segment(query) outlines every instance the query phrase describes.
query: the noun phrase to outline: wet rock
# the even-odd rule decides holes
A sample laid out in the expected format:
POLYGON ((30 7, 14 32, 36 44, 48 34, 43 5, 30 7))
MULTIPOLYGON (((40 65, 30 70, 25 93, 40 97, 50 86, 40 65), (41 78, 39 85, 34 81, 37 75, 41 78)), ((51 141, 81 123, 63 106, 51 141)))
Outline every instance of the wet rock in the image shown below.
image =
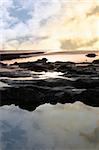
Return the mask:
POLYGON ((0 61, 0 68, 3 67, 7 67, 7 64, 1 63, 0 61))
POLYGON ((47 64, 46 61, 48 61, 43 58, 42 60, 39 60, 35 62, 31 62, 21 63, 17 63, 17 65, 21 68, 25 68, 32 71, 40 72, 45 71, 45 72, 51 70, 55 69, 54 68, 53 64, 48 62, 47 64), (43 61, 43 59, 44 59, 44 60, 43 61))
POLYGON ((48 80, 42 80, 34 81, 36 80, 26 81, 15 81, 5 80, 5 83, 7 83, 12 87, 7 88, 3 88, 3 90, 0 90, 1 100, 1 105, 12 104, 18 105, 19 106, 24 109, 33 110, 40 105, 46 103, 56 104, 57 103, 72 103, 76 101, 80 101, 88 105, 95 106, 99 107, 99 80, 95 79, 96 80, 90 79, 79 79, 74 81, 70 81, 61 79, 50 79, 48 80))
POLYGON ((90 53, 85 56, 90 57, 92 58, 98 56, 94 53, 90 53))
POLYGON ((39 59, 35 62, 39 63, 43 64, 43 65, 47 63, 48 59, 47 61, 47 58, 41 58, 43 59, 39 59))
POLYGON ((1 61, 6 60, 12 60, 18 58, 25 58, 31 56, 33 56, 35 54, 42 54, 45 52, 13 52, 15 51, 12 52, 8 53, 10 52, 4 53, 6 52, 1 52, 0 57, 0 59, 1 61))
POLYGON ((78 96, 81 97, 82 102, 86 104, 91 106, 96 107, 98 106, 99 108, 99 88, 95 89, 89 89, 85 91, 84 91, 78 96))
POLYGON ((34 110, 32 109, 35 108, 40 105, 41 105, 43 101, 45 103, 43 99, 44 95, 40 92, 35 89, 33 89, 29 87, 19 87, 17 88, 6 88, 5 90, 1 90, 0 92, 1 98, 1 102, 0 104, 1 106, 4 105, 8 104, 6 105, 14 104, 20 106, 21 108, 25 108, 25 107, 30 110, 34 110))
POLYGON ((46 58, 40 59, 34 62, 29 62, 19 63, 15 63, 11 65, 17 65, 21 68, 28 68, 26 69, 39 72, 44 71, 50 71, 50 70, 54 71, 58 71, 65 72, 70 69, 74 67, 75 65, 75 63, 71 62, 57 62, 53 63, 51 62, 47 62, 47 59, 46 58))
POLYGON ((91 63, 95 64, 99 64, 99 59, 95 60, 91 63))
POLYGON ((77 88, 83 88, 87 89, 91 88, 95 88, 99 87, 99 77, 98 79, 94 79, 86 78, 87 79, 83 78, 85 79, 81 78, 79 79, 77 79, 76 82, 73 83, 73 86, 77 88))
POLYGON ((6 68, 5 70, 4 68, 0 70, 0 77, 8 77, 12 78, 21 77, 30 77, 30 72, 26 70, 16 69, 6 68))
POLYGON ((66 62, 64 63, 60 64, 62 63, 58 64, 57 62, 56 66, 56 70, 62 72, 66 72, 72 70, 74 67, 75 69, 75 63, 71 62, 66 62))
MULTIPOLYGON (((35 62, 16 63, 12 65, 3 67, 0 71, 0 74, 2 78, 0 80, 8 85, 10 85, 10 87, 5 87, 0 89, 1 102, 0 105, 5 105, 14 104, 19 106, 24 109, 33 110, 40 105, 46 103, 56 104, 57 103, 72 103, 76 101, 80 101, 88 105, 95 106, 99 107, 99 67, 98 62, 99 60, 96 60, 91 63, 79 63, 79 64, 71 62, 58 62, 52 63, 54 62, 48 62, 46 58, 44 58, 35 62), (59 78, 53 78, 39 79, 32 78, 33 77, 33 73, 32 71, 40 72, 45 71, 45 72, 49 71, 49 70, 53 72, 55 71, 59 72, 63 72, 62 76, 59 78), (22 79, 13 79, 19 77, 32 77, 28 80, 29 79, 20 80, 22 79)), ((38 75, 41 73, 37 73, 38 75)))

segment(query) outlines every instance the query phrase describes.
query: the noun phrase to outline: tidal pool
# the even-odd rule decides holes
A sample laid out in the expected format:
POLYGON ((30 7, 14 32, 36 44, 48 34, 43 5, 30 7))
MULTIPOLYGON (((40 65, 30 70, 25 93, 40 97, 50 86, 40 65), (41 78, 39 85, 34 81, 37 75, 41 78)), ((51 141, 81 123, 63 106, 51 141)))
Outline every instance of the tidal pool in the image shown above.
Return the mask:
POLYGON ((20 109, 20 108, 13 105, 9 106, 4 106, 0 107, 0 150, 72 150, 76 149, 81 150, 89 150, 87 149, 98 150, 99 148, 99 108, 98 108, 87 106, 80 102, 77 102, 73 104, 59 104, 55 105, 45 104, 38 107, 35 111, 31 112, 24 110, 20 109))

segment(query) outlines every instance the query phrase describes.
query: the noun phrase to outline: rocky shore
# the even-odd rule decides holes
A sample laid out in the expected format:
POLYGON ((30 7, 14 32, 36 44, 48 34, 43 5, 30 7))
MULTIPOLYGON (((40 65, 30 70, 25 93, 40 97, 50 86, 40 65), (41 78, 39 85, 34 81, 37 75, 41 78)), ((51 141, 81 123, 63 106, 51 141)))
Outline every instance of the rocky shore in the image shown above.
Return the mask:
POLYGON ((17 105, 21 108, 26 109, 31 111, 35 109, 38 106, 45 103, 49 103, 53 104, 60 103, 73 103, 76 101, 80 101, 88 105, 96 107, 99 107, 99 60, 93 60, 95 61, 89 63, 87 62, 80 63, 68 62, 50 62, 45 58, 41 59, 34 62, 17 63, 17 62, 13 64, 8 66, 8 65, 1 63, 0 64, 1 68, 0 73, 0 80, 1 84, 4 83, 8 85, 8 87, 1 86, 0 89, 0 105, 8 105, 13 104, 17 105), (46 76, 46 72, 48 76, 49 73, 53 73, 56 72, 58 73, 61 72, 57 77, 48 77, 42 78, 42 74, 46 76))

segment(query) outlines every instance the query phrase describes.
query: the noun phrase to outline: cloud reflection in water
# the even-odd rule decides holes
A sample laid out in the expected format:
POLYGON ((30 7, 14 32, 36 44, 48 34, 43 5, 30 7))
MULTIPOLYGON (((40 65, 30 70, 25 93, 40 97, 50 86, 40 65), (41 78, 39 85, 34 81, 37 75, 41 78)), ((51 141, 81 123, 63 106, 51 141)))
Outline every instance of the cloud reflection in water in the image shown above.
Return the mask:
POLYGON ((77 102, 73 104, 64 104, 66 105, 58 104, 54 106, 49 104, 46 104, 39 107, 33 112, 29 112, 25 110, 22 110, 17 107, 13 105, 9 106, 4 106, 0 108, 0 149, 5 150, 15 150, 19 149, 24 150, 44 150, 49 149, 53 150, 76 149, 99 149, 99 108, 93 108, 85 105, 79 102, 77 102))

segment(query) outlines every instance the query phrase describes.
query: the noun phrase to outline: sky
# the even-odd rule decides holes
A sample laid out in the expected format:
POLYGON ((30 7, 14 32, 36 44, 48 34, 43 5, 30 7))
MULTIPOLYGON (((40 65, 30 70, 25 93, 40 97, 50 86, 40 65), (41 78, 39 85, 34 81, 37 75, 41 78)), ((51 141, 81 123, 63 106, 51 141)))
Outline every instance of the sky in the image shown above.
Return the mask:
POLYGON ((47 50, 51 51, 70 50, 99 50, 99 0, 45 0, 0 0, 0 15, 1 13, 0 20, 0 50, 47 50))

